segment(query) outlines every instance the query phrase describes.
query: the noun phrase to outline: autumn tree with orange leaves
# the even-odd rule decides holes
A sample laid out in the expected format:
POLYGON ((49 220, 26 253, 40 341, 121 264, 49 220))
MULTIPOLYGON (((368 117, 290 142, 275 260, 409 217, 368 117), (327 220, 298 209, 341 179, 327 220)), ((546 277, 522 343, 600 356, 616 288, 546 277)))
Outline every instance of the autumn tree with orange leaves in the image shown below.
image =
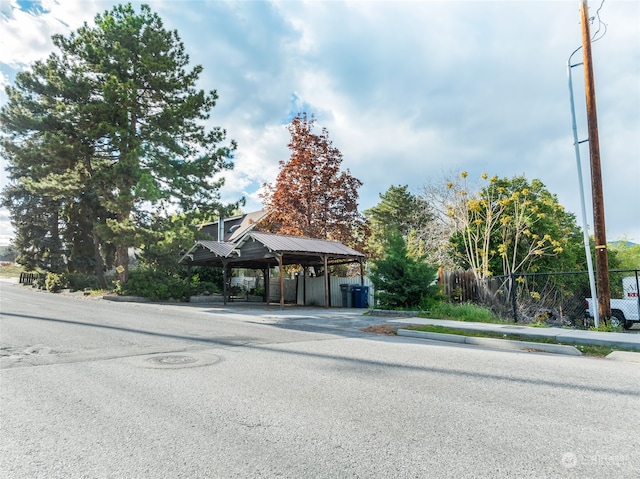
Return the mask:
POLYGON ((342 153, 331 144, 327 129, 323 127, 320 134, 314 133, 315 119, 303 113, 297 115, 287 127, 292 137, 288 146, 292 154, 288 161, 280 161, 280 171, 274 184, 265 184, 261 197, 268 215, 262 228, 274 233, 338 241, 355 248, 362 243, 361 234, 363 226, 362 218, 358 211, 358 189, 363 183, 351 175, 349 170, 341 171, 342 153))

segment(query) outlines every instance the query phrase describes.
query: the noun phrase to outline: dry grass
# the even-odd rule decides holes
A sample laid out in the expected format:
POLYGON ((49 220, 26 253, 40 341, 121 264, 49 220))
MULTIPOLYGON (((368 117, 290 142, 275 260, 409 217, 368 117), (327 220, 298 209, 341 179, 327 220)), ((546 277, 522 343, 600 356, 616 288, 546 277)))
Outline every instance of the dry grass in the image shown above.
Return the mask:
POLYGON ((390 335, 392 336, 395 335, 398 328, 397 326, 389 324, 378 324, 380 325, 375 325, 360 329, 362 330, 360 331, 373 333, 375 334, 390 335))

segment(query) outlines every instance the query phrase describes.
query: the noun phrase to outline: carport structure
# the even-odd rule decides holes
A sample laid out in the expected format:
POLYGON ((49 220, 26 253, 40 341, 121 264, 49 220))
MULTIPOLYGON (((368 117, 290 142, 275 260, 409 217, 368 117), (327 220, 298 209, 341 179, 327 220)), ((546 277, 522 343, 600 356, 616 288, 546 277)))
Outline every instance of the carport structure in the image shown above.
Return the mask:
POLYGON ((329 307, 329 283, 328 266, 358 262, 360 266, 360 276, 364 276, 363 265, 365 255, 338 242, 309 238, 264 233, 251 231, 234 242, 222 242, 202 240, 197 242, 178 262, 186 265, 219 267, 223 269, 224 286, 223 297, 226 305, 227 293, 227 273, 229 268, 259 269, 263 271, 265 279, 266 298, 269 298, 268 272, 271 267, 278 266, 280 286, 280 306, 284 307, 284 284, 283 267, 287 265, 301 265, 305 271, 310 267, 322 267, 324 274, 324 285, 325 307, 329 307))

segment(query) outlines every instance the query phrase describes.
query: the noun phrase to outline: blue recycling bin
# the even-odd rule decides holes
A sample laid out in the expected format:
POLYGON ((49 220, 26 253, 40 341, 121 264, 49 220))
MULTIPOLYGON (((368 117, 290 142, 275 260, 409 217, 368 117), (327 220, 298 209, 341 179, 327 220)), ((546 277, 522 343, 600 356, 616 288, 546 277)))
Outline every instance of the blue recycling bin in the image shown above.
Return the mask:
POLYGON ((354 307, 359 308, 368 308, 368 294, 369 286, 353 286, 354 302, 354 307))

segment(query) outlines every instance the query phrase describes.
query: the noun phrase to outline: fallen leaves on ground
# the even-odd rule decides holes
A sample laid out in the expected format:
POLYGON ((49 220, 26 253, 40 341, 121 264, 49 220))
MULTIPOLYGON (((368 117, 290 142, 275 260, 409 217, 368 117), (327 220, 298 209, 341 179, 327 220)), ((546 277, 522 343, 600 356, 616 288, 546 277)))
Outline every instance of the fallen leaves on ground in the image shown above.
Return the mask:
POLYGON ((381 324, 377 325, 369 326, 360 330, 364 332, 368 332, 376 334, 391 335, 396 335, 397 326, 389 324, 381 324))

